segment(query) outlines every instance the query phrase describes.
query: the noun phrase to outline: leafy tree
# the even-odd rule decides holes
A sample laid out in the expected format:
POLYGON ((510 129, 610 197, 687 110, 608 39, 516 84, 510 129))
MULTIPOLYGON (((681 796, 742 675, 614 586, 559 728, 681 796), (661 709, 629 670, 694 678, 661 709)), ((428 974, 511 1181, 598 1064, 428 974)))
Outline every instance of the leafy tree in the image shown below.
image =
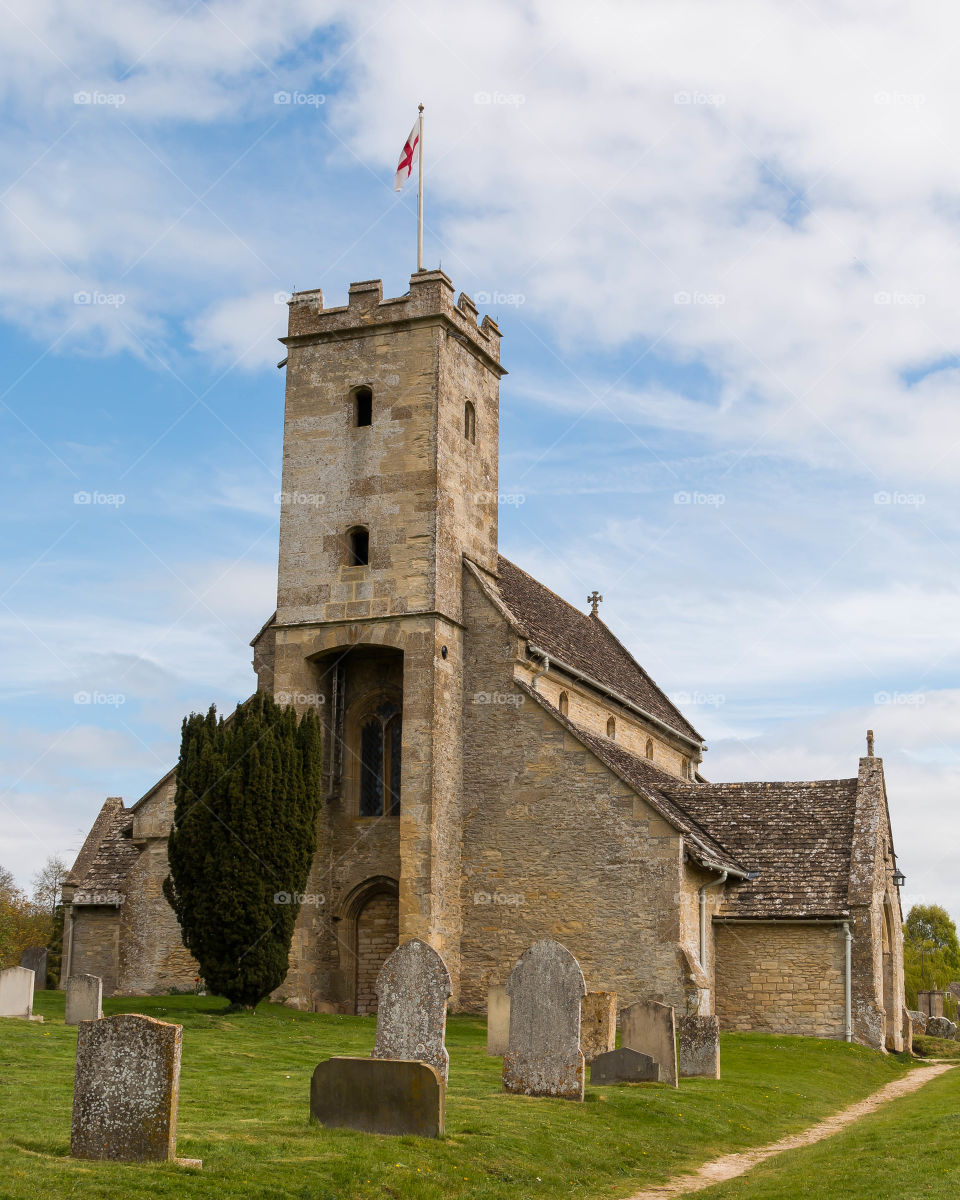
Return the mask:
POLYGON ((916 1008, 918 990, 944 989, 953 981, 960 979, 960 944, 954 922, 943 907, 936 905, 915 905, 911 909, 904 923, 904 963, 907 1000, 911 1007, 916 1008))
POLYGON ((16 884, 13 873, 0 866, 0 968, 17 965, 24 949, 32 945, 47 945, 50 931, 50 919, 45 910, 38 909, 16 884))
POLYGON ((61 901, 61 890, 69 869, 66 863, 59 856, 49 856, 43 868, 32 876, 33 903, 48 911, 52 920, 61 901))
POLYGON ((168 843, 170 871, 163 890, 177 917, 185 944, 198 961, 207 990, 230 1000, 233 1007, 251 1009, 284 981, 292 936, 314 851, 320 802, 320 723, 311 710, 298 722, 295 710, 277 705, 270 696, 259 693, 224 720, 212 706, 207 715, 193 714, 183 721, 173 823, 168 843))

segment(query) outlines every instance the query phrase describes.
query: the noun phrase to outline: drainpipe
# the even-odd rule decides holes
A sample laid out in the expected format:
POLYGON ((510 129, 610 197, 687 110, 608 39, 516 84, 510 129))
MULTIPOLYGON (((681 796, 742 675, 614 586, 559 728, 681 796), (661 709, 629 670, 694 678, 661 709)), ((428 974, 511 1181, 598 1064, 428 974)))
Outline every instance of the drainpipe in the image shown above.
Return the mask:
POLYGON ((700 938, 700 962, 705 974, 707 970, 706 957, 706 893, 708 889, 720 886, 727 880, 729 873, 725 868, 717 879, 703 885, 698 889, 699 903, 700 938))
MULTIPOLYGON (((550 665, 550 660, 549 655, 542 651, 535 651, 542 659, 543 663, 543 667, 535 673, 531 681, 531 686, 534 691, 537 691, 536 683, 538 679, 549 671, 550 665)), ((531 646, 531 651, 534 650, 531 646)))
POLYGON ((845 1039, 848 1043, 853 1041, 852 1010, 852 944, 853 938, 848 921, 844 921, 843 928, 845 940, 845 1039))

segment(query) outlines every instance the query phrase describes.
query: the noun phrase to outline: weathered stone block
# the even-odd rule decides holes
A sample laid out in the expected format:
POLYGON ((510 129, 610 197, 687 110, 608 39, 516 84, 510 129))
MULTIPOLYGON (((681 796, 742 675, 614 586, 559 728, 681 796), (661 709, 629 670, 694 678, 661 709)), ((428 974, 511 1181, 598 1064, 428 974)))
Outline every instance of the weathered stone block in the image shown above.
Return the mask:
POLYGON ((489 986, 487 1004, 487 1055, 504 1056, 509 1048, 510 1010, 510 998, 504 985, 498 984, 489 986))
POLYGON ((651 1056, 660 1065, 661 1081, 672 1086, 678 1086, 679 1077, 676 1046, 675 1015, 673 1007, 652 1001, 638 1001, 623 1010, 621 1014, 621 1038, 623 1046, 651 1056))
POLYGON ((590 1083, 594 1085, 601 1085, 621 1083, 661 1082, 660 1065, 648 1055, 625 1047, 620 1047, 596 1056, 591 1065, 590 1083))
POLYGON ((902 1029, 903 1051, 908 1054, 912 1054, 913 1050, 913 1023, 910 1011, 905 1008, 902 1011, 902 1029))
POLYGON ((937 990, 928 990, 918 992, 918 1008, 926 1017, 943 1017, 945 992, 937 990))
POLYGON ((444 1132, 445 1086, 436 1067, 421 1061, 351 1057, 334 1057, 319 1064, 314 1071, 311 1083, 310 1104, 311 1118, 326 1126, 349 1128, 369 1133, 439 1137, 444 1132))
POLYGON ((0 1017, 14 1017, 31 1019, 34 988, 34 972, 27 968, 19 966, 5 969, 0 974, 0 1017))
POLYGON ((906 1010, 907 1013, 911 1020, 913 1037, 922 1036, 926 1031, 927 1019, 926 1015, 917 1010, 906 1010))
POLYGON ((70 1153, 73 1157, 122 1161, 167 1161, 175 1158, 177 1112, 183 1027, 140 1015, 125 1014, 94 1021, 84 1021, 79 1024, 75 1075, 70 1153))
POLYGON ((591 1063, 598 1055, 606 1053, 614 1049, 616 1040, 617 994, 613 992, 598 991, 586 993, 581 1005, 581 1023, 580 1046, 586 1063, 591 1063))
POLYGON ((40 946, 33 946, 25 949, 21 955, 20 966, 33 971, 35 976, 34 985, 35 990, 46 990, 48 962, 48 948, 40 946))
POLYGON ((958 1025, 946 1018, 942 1017, 929 1017, 926 1024, 926 1036, 931 1037, 951 1040, 955 1040, 957 1036, 958 1025))
POLYGON ((677 1021, 678 1045, 678 1072, 680 1077, 693 1077, 720 1078, 720 1059, 719 1020, 717 1016, 688 1015, 677 1021))
POLYGON ((397 948, 388 958, 381 969, 376 986, 378 1001, 376 1042, 372 1058, 422 1061, 435 1068, 446 1086, 449 1070, 449 1055, 445 1045, 446 1005, 452 991, 450 975, 440 955, 424 941, 414 937, 397 948))
POLYGON ((82 1021, 94 1021, 102 1018, 102 981, 100 977, 88 974, 72 975, 66 982, 65 1025, 77 1025, 82 1021))
POLYGON ((509 1047, 503 1063, 502 1082, 505 1091, 530 1095, 540 1095, 582 1100, 584 1096, 584 1058, 580 1048, 581 1001, 586 992, 585 982, 578 962, 566 948, 551 939, 543 939, 527 949, 512 970, 507 987, 511 1003, 509 1047))

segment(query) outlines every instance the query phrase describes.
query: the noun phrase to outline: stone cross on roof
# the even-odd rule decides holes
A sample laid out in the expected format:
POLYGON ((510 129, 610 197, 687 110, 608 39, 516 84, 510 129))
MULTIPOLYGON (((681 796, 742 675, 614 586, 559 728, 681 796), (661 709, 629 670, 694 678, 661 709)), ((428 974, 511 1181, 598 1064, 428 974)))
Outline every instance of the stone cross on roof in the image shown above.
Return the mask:
POLYGON ((595 590, 586 598, 591 605, 591 616, 598 617, 598 606, 603 600, 603 596, 597 591, 595 590))

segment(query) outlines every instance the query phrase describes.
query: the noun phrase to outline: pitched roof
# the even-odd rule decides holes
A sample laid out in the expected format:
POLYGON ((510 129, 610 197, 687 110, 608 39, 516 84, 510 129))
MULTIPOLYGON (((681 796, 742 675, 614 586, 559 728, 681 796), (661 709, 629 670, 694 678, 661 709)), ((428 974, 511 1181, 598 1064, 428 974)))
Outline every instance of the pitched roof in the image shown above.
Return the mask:
POLYGON ((759 872, 758 879, 745 881, 728 891, 721 915, 744 918, 822 918, 847 916, 854 826, 859 782, 856 778, 799 782, 762 782, 695 784, 670 781, 662 790, 752 872, 759 872))
POLYGON ((133 815, 118 798, 111 798, 104 806, 70 876, 71 882, 75 882, 75 890, 72 901, 73 905, 94 904, 121 904, 128 872, 140 851, 131 839, 133 815), (82 861, 95 833, 99 835, 99 840, 82 861))
POLYGON ((628 751, 615 741, 590 731, 571 721, 543 696, 523 681, 515 682, 523 692, 531 697, 595 755, 599 760, 640 794, 656 812, 687 837, 688 850, 701 862, 708 862, 741 874, 745 869, 718 841, 667 794, 666 788, 674 779, 647 760, 628 751))
MULTIPOLYGON (((528 639, 553 658, 576 669, 650 714, 674 730, 699 743, 703 739, 600 618, 588 615, 568 603, 503 556, 498 556, 499 577, 495 585, 498 598, 528 639)), ((490 578, 484 578, 484 585, 491 589, 490 578)))

